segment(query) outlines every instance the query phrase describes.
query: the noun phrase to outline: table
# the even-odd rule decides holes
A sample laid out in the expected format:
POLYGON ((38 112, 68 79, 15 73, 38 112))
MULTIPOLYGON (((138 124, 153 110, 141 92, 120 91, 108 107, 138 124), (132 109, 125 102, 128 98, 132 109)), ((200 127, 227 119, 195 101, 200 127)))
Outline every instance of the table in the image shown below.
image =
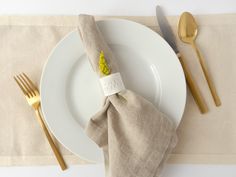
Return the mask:
MULTIPOLYGON (((81 13, 88 13, 96 15, 126 15, 155 16, 155 6, 159 3, 166 11, 170 15, 178 15, 184 11, 189 11, 195 14, 222 13, 236 13, 236 0, 200 0, 196 1, 182 0, 158 0, 160 1, 150 0, 106 0, 95 1, 89 0, 59 0, 61 1, 53 0, 49 1, 45 0, 24 0, 20 1, 16 0, 1 0, 0 13, 2 15, 28 14, 31 15, 41 14, 45 15, 75 15, 81 13)), ((73 165, 66 172, 62 172, 58 166, 16 167, 0 167, 0 176, 9 177, 16 177, 20 176, 29 177, 33 176, 38 177, 44 176, 45 177, 104 177, 104 172, 103 165, 73 165)), ((180 165, 167 165, 164 170, 163 175, 165 177, 220 177, 224 176, 231 177, 236 176, 236 165, 199 165, 182 164, 180 165)))

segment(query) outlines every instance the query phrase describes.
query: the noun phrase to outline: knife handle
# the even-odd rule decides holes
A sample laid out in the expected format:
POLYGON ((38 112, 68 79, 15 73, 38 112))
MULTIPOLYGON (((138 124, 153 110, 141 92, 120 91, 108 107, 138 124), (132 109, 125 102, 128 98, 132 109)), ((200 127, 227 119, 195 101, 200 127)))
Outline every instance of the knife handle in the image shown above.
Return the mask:
POLYGON ((208 112, 208 108, 202 95, 199 89, 199 88, 193 78, 190 71, 187 66, 182 55, 179 53, 177 53, 177 55, 182 66, 186 79, 188 85, 194 99, 201 113, 205 113, 208 112))

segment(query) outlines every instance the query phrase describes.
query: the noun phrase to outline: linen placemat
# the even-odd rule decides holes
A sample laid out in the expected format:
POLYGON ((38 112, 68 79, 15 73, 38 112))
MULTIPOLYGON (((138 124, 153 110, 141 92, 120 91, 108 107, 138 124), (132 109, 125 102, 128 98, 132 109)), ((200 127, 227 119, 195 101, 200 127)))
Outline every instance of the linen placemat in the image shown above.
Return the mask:
MULTIPOLYGON (((13 75, 18 74, 23 71, 27 74, 39 85, 41 75, 43 66, 50 52, 59 41, 70 32, 76 29, 78 22, 78 16, 0 16, 0 90, 0 165, 41 165, 58 164, 36 120, 34 113, 26 103, 25 99, 13 80, 13 75)), ((184 115, 177 132, 178 134, 179 142, 170 158, 169 162, 174 163, 221 163, 225 164, 236 163, 236 129, 233 127, 236 126, 235 112, 236 106, 236 69, 236 54, 235 50, 236 46, 236 14, 229 14, 225 15, 217 15, 195 16, 199 26, 199 35, 197 39, 197 43, 204 56, 222 102, 222 106, 218 108, 215 107, 213 101, 196 56, 191 47, 177 41, 181 52, 185 57, 194 77, 197 81, 210 109, 209 113, 203 115, 199 113, 198 109, 192 97, 188 92, 186 109, 184 115)), ((159 30, 155 17, 115 17, 132 20, 145 25, 158 32, 159 30)), ((74 155, 60 145, 60 149, 63 154, 67 164, 88 163, 74 155)), ((175 33, 177 29, 178 17, 169 17, 168 19, 175 33)), ((105 19, 111 17, 97 17, 97 19, 105 19)))

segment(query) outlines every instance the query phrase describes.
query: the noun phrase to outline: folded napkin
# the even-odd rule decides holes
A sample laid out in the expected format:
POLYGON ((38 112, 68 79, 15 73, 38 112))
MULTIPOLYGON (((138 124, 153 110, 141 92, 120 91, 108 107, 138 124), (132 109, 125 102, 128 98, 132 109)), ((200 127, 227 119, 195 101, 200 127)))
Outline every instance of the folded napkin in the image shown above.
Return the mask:
MULTIPOLYGON (((170 120, 151 103, 142 97, 129 90, 126 89, 118 93, 106 97, 105 102, 101 110, 92 117, 89 122, 86 131, 87 135, 100 147, 102 148, 104 152, 106 171, 106 175, 110 177, 153 177, 159 176, 161 169, 169 154, 175 146, 177 141, 175 130, 176 128, 173 122, 170 120)), ((78 28, 84 47, 94 71, 101 77, 108 77, 102 74, 99 66, 100 62, 101 52, 103 53, 106 60, 106 64, 109 70, 109 74, 117 73, 119 69, 116 62, 116 59, 111 50, 102 36, 96 24, 93 16, 85 15, 80 15, 78 28)))

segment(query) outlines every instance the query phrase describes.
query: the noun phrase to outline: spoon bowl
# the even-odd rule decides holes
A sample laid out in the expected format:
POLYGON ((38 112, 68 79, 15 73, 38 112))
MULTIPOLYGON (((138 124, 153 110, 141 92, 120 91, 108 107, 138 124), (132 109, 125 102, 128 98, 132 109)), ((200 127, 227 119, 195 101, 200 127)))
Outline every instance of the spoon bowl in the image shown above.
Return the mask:
POLYGON ((196 22, 193 16, 188 12, 184 12, 181 16, 179 21, 178 30, 178 34, 181 41, 185 43, 192 44, 195 40, 197 36, 198 32, 198 27, 196 22))

